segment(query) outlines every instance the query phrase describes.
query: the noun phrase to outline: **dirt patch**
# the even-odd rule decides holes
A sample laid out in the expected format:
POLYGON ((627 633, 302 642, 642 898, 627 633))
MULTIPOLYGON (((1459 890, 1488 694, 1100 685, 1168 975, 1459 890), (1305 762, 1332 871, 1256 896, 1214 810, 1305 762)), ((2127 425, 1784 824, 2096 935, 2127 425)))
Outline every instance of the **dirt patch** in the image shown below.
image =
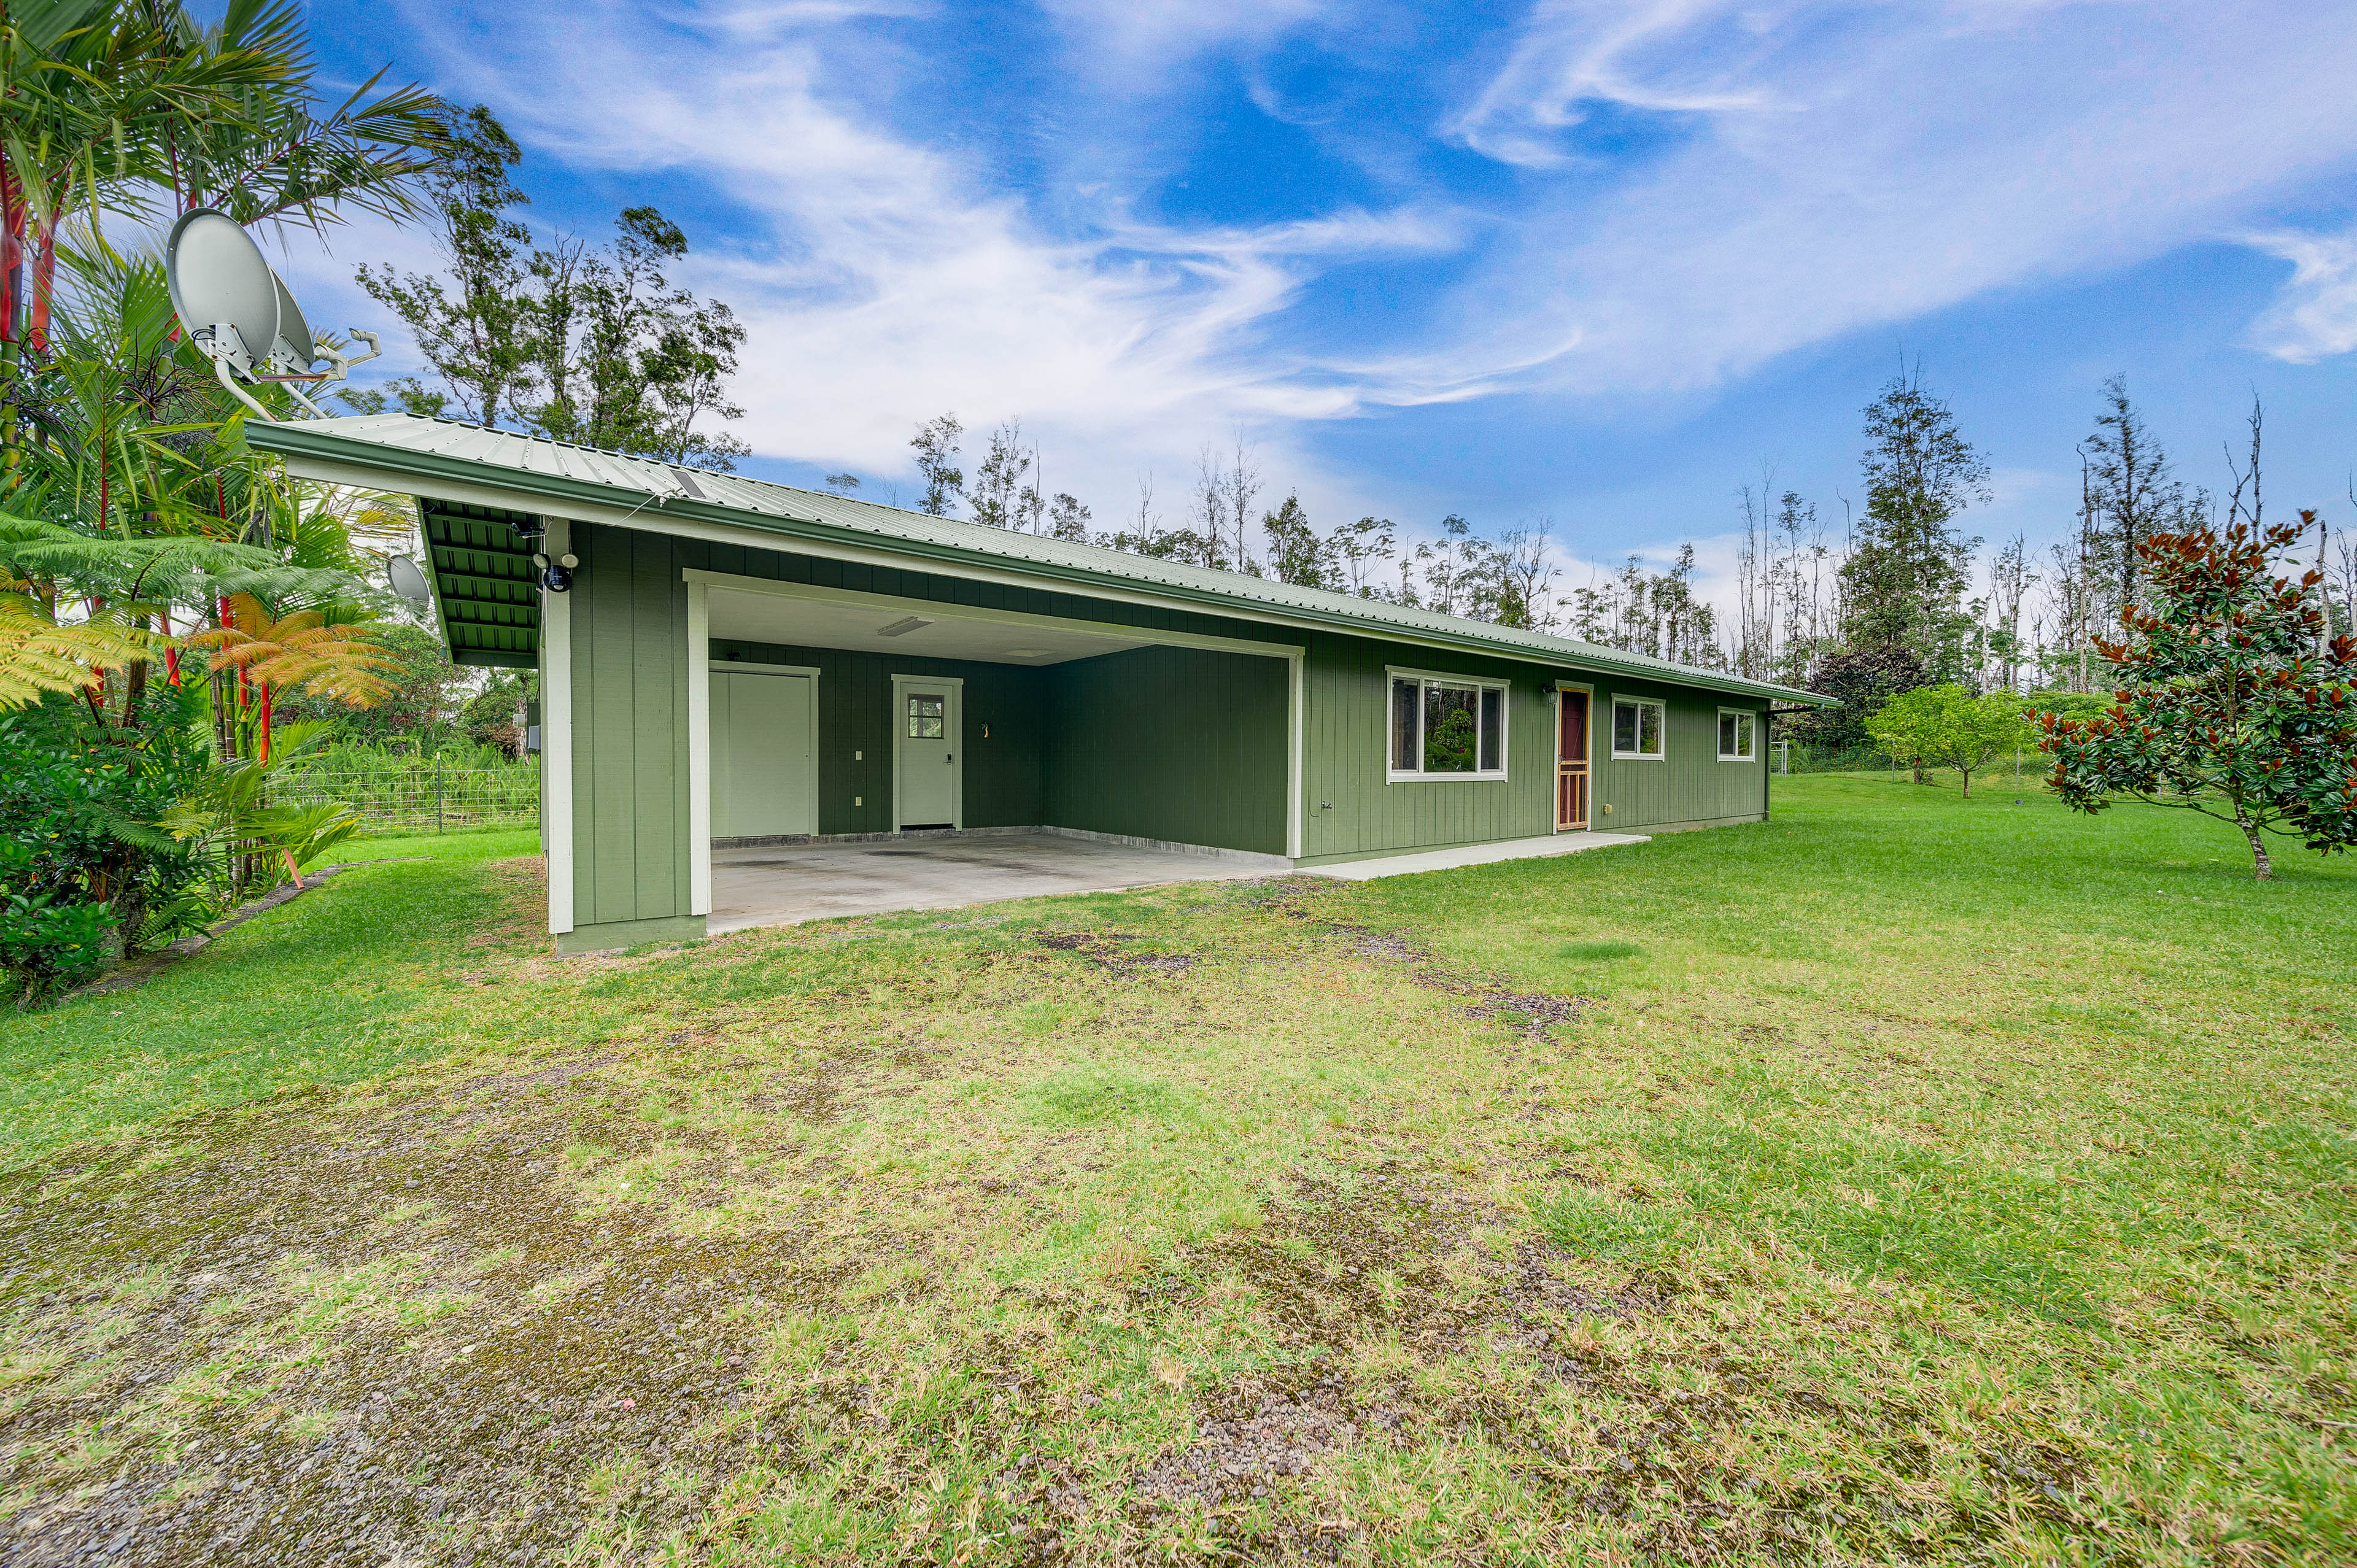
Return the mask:
POLYGON ((1200 960, 1193 954, 1135 950, 1123 945, 1147 940, 1135 933, 1082 931, 1036 932, 1035 940, 1043 948, 1079 954, 1096 967, 1118 979, 1134 979, 1146 974, 1179 974, 1194 968, 1200 960))
POLYGON ((1501 977, 1468 976, 1447 970, 1431 951, 1400 934, 1336 921, 1326 928, 1354 956, 1380 962, 1413 965, 1411 978, 1421 987, 1471 998, 1461 1010, 1465 1016, 1482 1022, 1501 1024, 1533 1039, 1547 1037, 1555 1026, 1570 1021, 1598 1004, 1592 998, 1514 991, 1501 977))
POLYGON ((584 1208, 565 1151, 591 1134, 622 1155, 646 1133, 628 1124, 592 1124, 562 1101, 563 1086, 597 1064, 580 1060, 477 1090, 531 1082, 559 1092, 459 1148, 436 1144, 412 1113, 322 1130, 293 1117, 222 1140, 164 1170, 123 1161, 58 1169, 0 1186, 0 1252, 27 1262, 0 1283, 15 1377, 0 1492, 26 1502, 0 1530, 0 1561, 30 1568, 71 1563, 317 1564, 544 1560, 573 1543, 590 1508, 628 1509, 655 1535, 704 1516, 711 1487, 745 1465, 777 1462, 751 1425, 732 1425, 770 1305, 829 1300, 837 1273, 804 1254, 802 1229, 693 1240, 672 1233, 656 1206, 584 1208))
POLYGON ((1424 1360, 1482 1346, 1498 1352, 1532 1354, 1555 1376, 1577 1376, 1577 1364, 1554 1348, 1570 1318, 1583 1315, 1620 1317, 1656 1306, 1649 1296, 1592 1293, 1564 1277, 1577 1262, 1537 1237, 1521 1234, 1508 1246, 1477 1245, 1477 1230, 1512 1224, 1512 1217, 1485 1201, 1460 1194, 1440 1178, 1394 1165, 1362 1174, 1352 1189, 1320 1179, 1299 1179, 1286 1200, 1271 1206, 1260 1229, 1217 1242, 1212 1253, 1255 1290, 1288 1345, 1315 1356, 1338 1354, 1358 1340, 1391 1336, 1424 1360))
POLYGON ((1410 1413, 1404 1406, 1387 1402, 1355 1412, 1346 1407, 1344 1383, 1329 1375, 1304 1389, 1289 1390, 1255 1380, 1222 1389, 1200 1405, 1196 1442, 1185 1451, 1154 1461, 1135 1479, 1137 1496, 1153 1502, 1216 1505, 1265 1498, 1284 1477, 1309 1476, 1315 1460, 1357 1443, 1362 1432, 1394 1433, 1410 1413))
POLYGON ((620 1059, 617 1055, 606 1054, 591 1058, 565 1061, 533 1072, 510 1075, 492 1075, 468 1081, 459 1087, 459 1093, 469 1095, 505 1095, 522 1089, 556 1086, 583 1075, 614 1064, 620 1059))
POLYGON ((1532 993, 1518 993, 1501 988, 1482 988, 1474 993, 1480 999, 1462 1008, 1467 1017, 1504 1025, 1531 1038, 1545 1038, 1555 1026, 1568 1022, 1596 1004, 1593 999, 1532 993))

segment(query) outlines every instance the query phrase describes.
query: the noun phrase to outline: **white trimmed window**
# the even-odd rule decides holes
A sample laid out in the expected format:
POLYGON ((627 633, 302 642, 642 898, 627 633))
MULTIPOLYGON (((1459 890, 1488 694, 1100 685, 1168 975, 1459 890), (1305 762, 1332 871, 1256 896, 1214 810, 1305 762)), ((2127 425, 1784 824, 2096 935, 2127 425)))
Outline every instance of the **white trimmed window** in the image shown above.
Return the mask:
POLYGON ((1612 706, 1611 753, 1615 759, 1641 758, 1660 760, 1664 757, 1666 721, 1664 703, 1648 698, 1615 696, 1612 706))
POLYGON ((1749 711, 1721 708, 1718 714, 1718 759, 1722 761, 1745 762, 1754 760, 1757 755, 1756 734, 1757 715, 1749 711))
POLYGON ((1501 779, 1506 778, 1506 683, 1394 669, 1389 672, 1389 779, 1394 781, 1462 779, 1501 779))

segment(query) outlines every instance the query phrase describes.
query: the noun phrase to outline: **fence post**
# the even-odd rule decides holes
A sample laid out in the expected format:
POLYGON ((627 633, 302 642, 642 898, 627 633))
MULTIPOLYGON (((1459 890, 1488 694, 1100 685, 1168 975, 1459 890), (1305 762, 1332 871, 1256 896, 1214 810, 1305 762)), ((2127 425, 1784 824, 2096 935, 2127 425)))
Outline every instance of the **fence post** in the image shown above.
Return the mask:
POLYGON ((444 831, 444 810, 443 761, 438 750, 436 755, 435 789, 436 809, 436 833, 439 836, 444 831))

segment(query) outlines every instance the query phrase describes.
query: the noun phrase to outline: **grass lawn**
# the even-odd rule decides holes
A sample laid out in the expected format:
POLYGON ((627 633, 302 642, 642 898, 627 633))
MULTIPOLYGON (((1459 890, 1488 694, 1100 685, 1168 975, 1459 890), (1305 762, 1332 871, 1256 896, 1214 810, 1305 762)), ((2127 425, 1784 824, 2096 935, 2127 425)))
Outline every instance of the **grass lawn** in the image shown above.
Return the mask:
POLYGON ((1973 1562, 2343 1563, 2357 1557, 2357 1339, 2351 1304, 2357 1162, 2357 867, 2285 851, 2277 882, 2257 886, 2230 829, 2147 809, 2079 819, 2038 796, 1831 775, 1778 782, 1776 821, 1587 854, 1352 885, 1284 877, 806 926, 585 960, 547 956, 528 834, 363 843, 349 856, 427 855, 351 871, 135 990, 0 1025, 0 1552, 12 1562, 218 1563, 1973 1562))

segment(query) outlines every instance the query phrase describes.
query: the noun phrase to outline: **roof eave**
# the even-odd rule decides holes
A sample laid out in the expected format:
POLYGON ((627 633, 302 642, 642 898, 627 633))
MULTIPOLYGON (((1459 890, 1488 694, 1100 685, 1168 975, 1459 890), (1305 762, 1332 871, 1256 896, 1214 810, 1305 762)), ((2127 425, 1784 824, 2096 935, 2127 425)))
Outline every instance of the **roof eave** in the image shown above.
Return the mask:
POLYGON ((657 532, 667 517, 751 529, 816 542, 879 547, 945 564, 1016 570, 1075 588, 1154 596, 1194 610, 1306 625, 1320 629, 1464 650, 1487 656, 1570 668, 1591 666, 1632 679, 1825 706, 1841 704, 1820 693, 1681 666, 1674 672, 1614 657, 1613 650, 1583 645, 1577 652, 1536 649, 1467 631, 1403 628, 1318 607, 1285 606, 1278 609, 1246 596, 1168 583, 1145 583, 1135 577, 831 524, 814 516, 752 509, 595 482, 310 430, 300 424, 248 424, 249 445, 291 460, 317 459, 323 468, 300 477, 353 483, 350 469, 371 471, 394 480, 441 479, 506 490, 538 500, 576 503, 605 513, 634 499, 628 510, 637 525, 657 532))

